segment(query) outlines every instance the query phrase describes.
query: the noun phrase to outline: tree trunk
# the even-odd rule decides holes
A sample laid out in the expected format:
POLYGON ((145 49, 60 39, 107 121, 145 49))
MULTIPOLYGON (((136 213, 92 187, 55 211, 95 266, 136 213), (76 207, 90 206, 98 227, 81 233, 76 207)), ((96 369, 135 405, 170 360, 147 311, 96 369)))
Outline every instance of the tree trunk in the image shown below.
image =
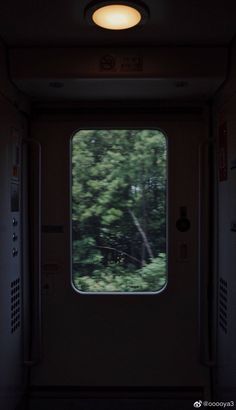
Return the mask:
POLYGON ((144 244, 147 250, 148 254, 150 258, 151 259, 155 258, 154 257, 152 250, 148 241, 147 237, 138 220, 134 214, 131 210, 128 210, 133 220, 133 221, 139 232, 142 237, 144 244))

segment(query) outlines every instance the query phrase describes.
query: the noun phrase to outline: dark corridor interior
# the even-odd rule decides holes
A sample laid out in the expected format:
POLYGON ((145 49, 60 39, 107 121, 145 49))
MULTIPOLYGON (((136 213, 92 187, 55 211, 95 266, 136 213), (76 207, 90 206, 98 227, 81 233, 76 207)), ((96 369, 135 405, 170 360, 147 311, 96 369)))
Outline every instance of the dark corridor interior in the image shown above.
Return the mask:
POLYGON ((210 407, 228 408, 236 405, 236 277, 235 273, 236 211, 236 2, 232 0, 219 1, 175 0, 56 0, 7 0, 0 3, 0 361, 0 410, 179 410, 210 407))

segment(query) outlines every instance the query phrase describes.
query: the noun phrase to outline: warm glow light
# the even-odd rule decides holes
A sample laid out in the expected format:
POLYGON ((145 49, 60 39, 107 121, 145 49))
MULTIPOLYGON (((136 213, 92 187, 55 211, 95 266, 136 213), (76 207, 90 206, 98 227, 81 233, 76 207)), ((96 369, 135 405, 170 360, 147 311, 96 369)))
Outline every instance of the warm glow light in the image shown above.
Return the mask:
POLYGON ((130 28, 137 25, 141 20, 142 17, 140 12, 136 9, 132 7, 124 5, 118 4, 114 4, 110 5, 104 6, 98 9, 93 13, 92 18, 93 22, 100 27, 112 30, 121 30, 130 28))

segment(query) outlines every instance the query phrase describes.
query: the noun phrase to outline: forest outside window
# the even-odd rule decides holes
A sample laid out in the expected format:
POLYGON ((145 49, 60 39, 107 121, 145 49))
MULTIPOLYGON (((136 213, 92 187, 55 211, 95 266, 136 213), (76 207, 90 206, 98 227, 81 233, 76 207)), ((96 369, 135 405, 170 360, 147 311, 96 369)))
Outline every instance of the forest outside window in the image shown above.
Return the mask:
POLYGON ((164 288, 167 280, 166 227, 167 150, 166 138, 163 133, 157 130, 120 130, 80 130, 72 137, 72 281, 75 288, 82 292, 122 293, 126 292, 137 293, 157 292, 164 288))

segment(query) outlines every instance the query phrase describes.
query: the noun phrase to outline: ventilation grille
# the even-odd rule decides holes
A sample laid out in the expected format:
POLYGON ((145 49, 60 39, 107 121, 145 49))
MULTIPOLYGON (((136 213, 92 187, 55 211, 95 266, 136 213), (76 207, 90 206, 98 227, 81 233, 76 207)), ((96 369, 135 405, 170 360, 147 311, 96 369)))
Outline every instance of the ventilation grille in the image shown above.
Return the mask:
POLYGON ((20 282, 20 278, 18 278, 12 282, 11 283, 11 333, 13 333, 18 329, 20 328, 21 320, 21 297, 20 282))
POLYGON ((219 325, 222 331, 226 334, 227 334, 228 320, 227 316, 228 314, 227 309, 228 311, 228 296, 227 281, 222 278, 220 278, 219 283, 219 312, 218 310, 219 317, 219 325))

